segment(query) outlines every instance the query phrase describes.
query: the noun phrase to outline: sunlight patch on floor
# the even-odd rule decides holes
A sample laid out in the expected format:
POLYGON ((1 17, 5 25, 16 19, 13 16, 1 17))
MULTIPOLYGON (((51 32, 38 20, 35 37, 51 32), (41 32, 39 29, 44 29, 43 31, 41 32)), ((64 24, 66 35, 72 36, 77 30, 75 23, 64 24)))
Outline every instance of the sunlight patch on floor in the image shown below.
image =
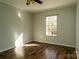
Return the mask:
POLYGON ((46 58, 47 59, 56 59, 56 55, 55 51, 54 51, 47 49, 45 50, 46 58))
POLYGON ((19 58, 24 56, 24 52, 22 47, 18 47, 20 48, 15 48, 16 57, 18 57, 19 58))
POLYGON ((38 44, 25 44, 24 46, 28 47, 31 46, 41 46, 38 44))

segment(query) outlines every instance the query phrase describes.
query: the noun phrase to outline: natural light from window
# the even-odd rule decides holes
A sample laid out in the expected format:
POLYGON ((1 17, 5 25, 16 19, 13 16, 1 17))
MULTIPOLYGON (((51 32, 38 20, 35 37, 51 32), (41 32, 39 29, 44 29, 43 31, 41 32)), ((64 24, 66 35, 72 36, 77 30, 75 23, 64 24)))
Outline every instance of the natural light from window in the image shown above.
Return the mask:
POLYGON ((47 16, 46 19, 46 36, 57 36, 57 16, 47 16))
POLYGON ((23 45, 23 33, 21 33, 17 38, 15 42, 15 46, 16 48, 24 46, 23 45))

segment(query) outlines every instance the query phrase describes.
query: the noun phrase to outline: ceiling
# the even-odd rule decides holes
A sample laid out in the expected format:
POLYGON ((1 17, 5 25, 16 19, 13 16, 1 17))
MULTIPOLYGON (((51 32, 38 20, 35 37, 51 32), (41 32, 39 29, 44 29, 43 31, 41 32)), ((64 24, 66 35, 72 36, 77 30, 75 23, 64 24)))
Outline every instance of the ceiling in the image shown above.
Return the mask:
POLYGON ((75 5, 76 4, 76 0, 40 0, 43 1, 43 4, 37 4, 37 3, 29 5, 30 6, 27 6, 25 0, 0 0, 2 2, 10 5, 18 8, 26 10, 32 12, 37 12, 51 9, 60 8, 61 7, 75 5))

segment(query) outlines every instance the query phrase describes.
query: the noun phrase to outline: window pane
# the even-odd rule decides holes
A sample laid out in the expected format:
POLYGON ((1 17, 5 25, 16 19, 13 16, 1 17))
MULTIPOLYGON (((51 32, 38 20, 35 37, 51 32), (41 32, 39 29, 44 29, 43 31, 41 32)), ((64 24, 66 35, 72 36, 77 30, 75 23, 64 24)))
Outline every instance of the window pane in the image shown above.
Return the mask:
POLYGON ((46 17, 46 35, 49 36, 57 36, 57 16, 50 16, 46 17))

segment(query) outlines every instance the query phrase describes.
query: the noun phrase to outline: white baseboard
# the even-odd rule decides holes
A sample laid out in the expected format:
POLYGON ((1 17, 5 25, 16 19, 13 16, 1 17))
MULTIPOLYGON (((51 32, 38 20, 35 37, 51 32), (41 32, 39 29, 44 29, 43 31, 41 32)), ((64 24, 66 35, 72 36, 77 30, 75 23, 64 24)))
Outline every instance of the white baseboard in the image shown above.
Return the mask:
MULTIPOLYGON (((16 47, 14 46, 12 47, 7 48, 0 50, 0 52, 1 52, 14 48, 16 47)), ((31 41, 26 41, 28 42, 24 43, 25 44, 31 41)))
POLYGON ((7 48, 0 50, 0 52, 2 52, 13 48, 15 47, 10 47, 8 48, 7 48))
POLYGON ((70 47, 76 48, 76 46, 70 45, 58 43, 51 42, 53 43, 49 42, 51 43, 44 41, 33 40, 39 42, 43 42, 51 44, 60 45, 70 47))
MULTIPOLYGON (((44 42, 46 43, 52 44, 65 46, 72 47, 76 48, 76 46, 63 44, 58 43, 54 43, 44 42)), ((13 48, 15 47, 10 47, 8 48, 7 48, 0 50, 0 52, 2 52, 13 48)), ((45 41, 40 41, 34 40, 32 41, 43 42, 45 41)), ((27 43, 30 42, 29 40, 27 43)))

